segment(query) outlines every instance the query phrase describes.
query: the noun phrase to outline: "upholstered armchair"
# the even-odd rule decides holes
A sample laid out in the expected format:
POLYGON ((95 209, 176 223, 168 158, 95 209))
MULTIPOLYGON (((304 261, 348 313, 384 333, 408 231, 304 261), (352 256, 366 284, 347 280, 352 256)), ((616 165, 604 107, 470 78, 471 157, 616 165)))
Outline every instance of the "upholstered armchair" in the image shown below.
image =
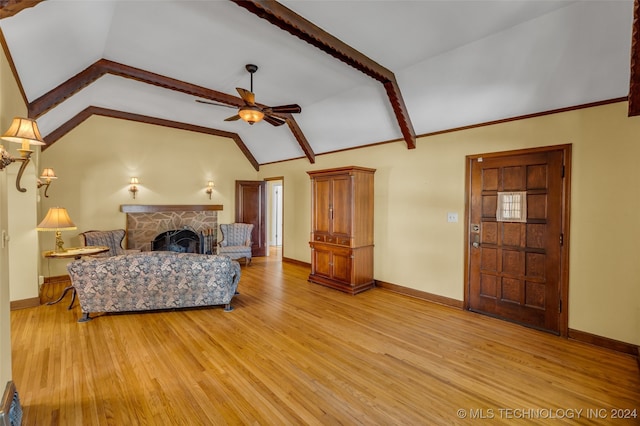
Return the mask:
POLYGON ((245 258, 245 265, 249 265, 251 263, 252 253, 251 247, 252 245, 251 236, 254 224, 236 223, 231 224, 221 224, 220 227, 223 238, 219 243, 218 254, 221 255, 226 255, 235 260, 242 258, 245 258))
POLYGON ((81 246, 107 246, 111 250, 94 256, 98 257, 107 257, 120 255, 128 253, 139 252, 139 250, 126 250, 121 246, 125 235, 125 230, 121 229, 116 230, 100 231, 87 231, 79 234, 80 242, 81 246))

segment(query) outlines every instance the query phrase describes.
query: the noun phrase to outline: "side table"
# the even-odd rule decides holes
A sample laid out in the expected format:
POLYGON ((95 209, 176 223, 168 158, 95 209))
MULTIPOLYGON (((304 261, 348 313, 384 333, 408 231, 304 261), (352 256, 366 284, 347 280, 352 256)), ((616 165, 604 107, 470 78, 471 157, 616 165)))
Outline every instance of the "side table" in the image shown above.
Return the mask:
MULTIPOLYGON (((43 257, 50 259, 57 259, 70 258, 79 259, 83 256, 99 254, 109 251, 111 249, 106 246, 87 246, 83 247, 78 247, 66 249, 67 250, 61 252, 53 251, 47 251, 43 252, 43 257)), ((72 298, 68 309, 71 310, 74 304, 76 296, 76 291, 72 284, 64 289, 60 297, 54 301, 46 303, 48 305, 52 305, 60 302, 65 296, 68 291, 72 290, 72 298)))

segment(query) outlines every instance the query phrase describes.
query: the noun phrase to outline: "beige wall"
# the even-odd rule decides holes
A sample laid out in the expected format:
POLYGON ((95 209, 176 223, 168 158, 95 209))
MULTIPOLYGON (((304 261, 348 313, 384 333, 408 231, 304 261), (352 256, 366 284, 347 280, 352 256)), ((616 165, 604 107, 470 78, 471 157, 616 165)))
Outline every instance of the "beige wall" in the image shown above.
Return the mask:
MULTIPOLYGON (((16 177, 21 163, 13 163, 0 172, 0 385, 3 390, 5 385, 11 376, 10 301, 38 298, 38 240, 36 230, 36 205, 37 195, 35 185, 35 172, 39 149, 35 147, 35 153, 22 178, 21 185, 28 190, 24 193, 18 192, 15 187, 16 177), (1 244, 5 234, 9 238, 6 244, 1 244)), ((14 116, 26 116, 26 108, 5 56, 0 53, 0 132, 4 132, 9 127, 14 116)), ((17 143, 1 142, 14 158, 19 156, 17 143)))
POLYGON ((310 229, 310 185, 307 170, 353 165, 376 168, 375 185, 375 279, 459 300, 463 299, 464 268, 465 156, 475 154, 550 145, 573 144, 573 165, 571 212, 569 328, 640 345, 640 268, 637 245, 640 234, 639 210, 640 206, 640 169, 636 164, 640 154, 640 118, 626 118, 627 103, 609 105, 456 132, 420 139, 415 150, 409 150, 400 142, 356 150, 317 156, 315 165, 301 160, 262 166, 259 177, 284 176, 285 192, 284 256, 307 262, 311 261, 308 240, 310 229), (447 212, 458 212, 459 223, 447 223, 447 212))
POLYGON ((3 390, 5 385, 12 377, 11 336, 10 313, 9 255, 7 246, 2 243, 2 240, 8 231, 7 190, 7 183, 6 174, 0 172, 0 385, 3 390))
MULTIPOLYGON (((42 218, 50 206, 65 207, 78 229, 74 231, 62 231, 66 247, 79 245, 78 233, 85 231, 126 228, 126 215, 118 210, 122 204, 222 204, 224 209, 218 213, 218 223, 232 222, 234 218, 235 180, 256 180, 257 173, 231 139, 112 118, 93 116, 72 131, 41 154, 43 167, 52 167, 59 177, 49 188, 49 198, 42 198, 42 218), (135 201, 128 190, 130 178, 134 176, 139 178, 139 190, 135 201), (211 201, 205 191, 208 180, 214 180, 215 187, 211 201)), ((66 274, 66 261, 46 260, 43 265, 43 274, 53 276, 66 274)), ((41 250, 54 248, 54 233, 41 233, 41 250)))
MULTIPOLYGON (((0 385, 3 389, 6 384, 12 377, 11 337, 10 314, 10 291, 9 268, 9 257, 8 248, 5 244, 5 237, 8 233, 8 207, 7 184, 6 173, 0 171, 0 385)), ((0 77, 6 72, 6 62, 4 55, 0 55, 0 77)), ((4 126, 7 121, 5 117, 2 113, 3 107, 0 111, 0 125, 4 126)), ((4 99, 4 85, 0 79, 0 99, 4 99)), ((0 109, 2 106, 2 102, 0 102, 0 109)))
MULTIPOLYGON (((17 162, 8 166, 5 170, 8 188, 6 202, 8 206, 8 229, 10 237, 9 252, 10 297, 12 301, 38 298, 38 266, 39 262, 38 243, 38 236, 35 228, 37 224, 37 197, 36 179, 38 156, 40 150, 39 146, 31 146, 34 153, 21 179, 21 187, 25 188, 26 192, 18 192, 15 185, 17 175, 21 164, 17 162)), ((0 56, 0 84, 2 92, 0 103, 0 132, 4 132, 9 127, 14 116, 27 117, 27 110, 4 54, 0 56)), ((8 142, 2 142, 6 149, 15 157, 21 156, 18 152, 19 144, 8 142)))

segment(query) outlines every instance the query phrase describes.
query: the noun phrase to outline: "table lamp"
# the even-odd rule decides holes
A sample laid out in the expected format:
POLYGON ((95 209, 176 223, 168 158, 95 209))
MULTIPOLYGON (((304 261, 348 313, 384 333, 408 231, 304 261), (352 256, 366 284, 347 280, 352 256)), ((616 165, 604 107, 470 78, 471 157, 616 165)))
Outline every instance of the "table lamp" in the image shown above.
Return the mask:
POLYGON ((55 231, 56 245, 55 252, 65 252, 66 250, 63 246, 64 243, 62 239, 60 230, 73 230, 77 229, 76 225, 71 220, 65 208, 54 207, 50 208, 46 216, 36 228, 39 231, 55 231))

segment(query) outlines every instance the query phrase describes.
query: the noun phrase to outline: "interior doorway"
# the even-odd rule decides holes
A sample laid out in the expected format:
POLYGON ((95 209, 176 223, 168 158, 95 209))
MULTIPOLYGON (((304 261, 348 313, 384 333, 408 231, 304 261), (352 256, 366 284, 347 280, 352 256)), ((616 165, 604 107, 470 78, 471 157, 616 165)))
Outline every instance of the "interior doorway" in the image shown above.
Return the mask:
POLYGON ((283 206, 284 194, 284 177, 266 178, 267 184, 267 247, 268 245, 267 255, 282 257, 283 249, 283 236, 284 210, 283 206))

